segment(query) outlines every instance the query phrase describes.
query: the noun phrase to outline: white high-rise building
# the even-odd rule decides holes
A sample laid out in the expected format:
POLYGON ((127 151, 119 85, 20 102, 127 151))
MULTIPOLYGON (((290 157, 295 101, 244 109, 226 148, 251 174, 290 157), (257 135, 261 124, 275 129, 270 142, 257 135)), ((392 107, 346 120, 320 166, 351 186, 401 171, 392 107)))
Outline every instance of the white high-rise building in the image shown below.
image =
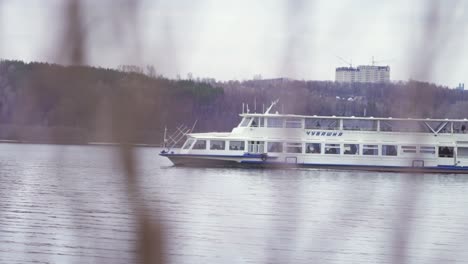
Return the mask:
POLYGON ((390 68, 391 67, 387 66, 362 65, 356 68, 352 67, 340 67, 336 68, 335 82, 339 82, 352 83, 352 82, 371 83, 382 83, 390 81, 390 68))

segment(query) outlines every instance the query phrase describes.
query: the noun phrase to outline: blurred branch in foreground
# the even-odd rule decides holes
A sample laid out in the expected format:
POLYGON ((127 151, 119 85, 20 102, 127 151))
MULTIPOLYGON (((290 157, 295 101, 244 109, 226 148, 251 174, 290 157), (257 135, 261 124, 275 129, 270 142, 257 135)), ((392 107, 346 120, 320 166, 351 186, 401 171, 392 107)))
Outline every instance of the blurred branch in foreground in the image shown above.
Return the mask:
MULTIPOLYGON (((138 228, 136 250, 140 263, 164 263, 162 225, 158 223, 157 219, 151 218, 149 213, 150 209, 146 206, 143 200, 137 183, 139 178, 135 166, 135 158, 132 145, 128 144, 135 138, 135 128, 141 120, 138 115, 139 111, 134 108, 141 104, 132 104, 133 100, 127 100, 135 96, 131 89, 132 83, 127 87, 120 87, 120 92, 125 93, 125 96, 118 97, 112 96, 112 107, 113 111, 111 116, 107 116, 107 118, 112 118, 112 128, 114 139, 121 144, 119 149, 121 160, 122 168, 127 181, 127 191, 133 213, 136 218, 138 228)), ((77 0, 70 0, 64 13, 68 14, 67 28, 62 46, 66 52, 63 56, 70 59, 72 65, 81 65, 87 62, 85 42, 89 29, 83 28, 83 15, 81 1, 77 0)), ((124 35, 122 32, 123 24, 130 25, 131 30, 134 34, 130 36, 134 41, 135 45, 133 49, 128 51, 129 56, 138 57, 139 37, 137 22, 136 22, 139 1, 121 1, 125 14, 120 13, 120 17, 114 17, 112 21, 126 21, 123 23, 115 23, 114 34, 118 36, 124 35)), ((114 5, 114 3, 109 1, 107 5, 114 5)), ((92 43, 92 39, 87 41, 92 43)))

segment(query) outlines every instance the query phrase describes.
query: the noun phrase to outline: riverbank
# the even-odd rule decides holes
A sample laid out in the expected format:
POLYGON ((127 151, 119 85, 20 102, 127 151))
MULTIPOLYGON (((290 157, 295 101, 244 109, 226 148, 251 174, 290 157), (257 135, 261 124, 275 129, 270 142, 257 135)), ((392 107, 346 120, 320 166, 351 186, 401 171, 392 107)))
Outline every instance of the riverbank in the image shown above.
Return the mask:
MULTIPOLYGON (((118 145, 119 143, 112 134, 111 130, 101 131, 103 130, 95 130, 65 126, 32 126, 3 124, 5 125, 0 125, 0 143, 24 143, 33 144, 86 145, 118 145)), ((129 140, 133 145, 142 146, 161 146, 163 139, 163 131, 155 130, 139 130, 134 133, 133 137, 129 140)))
MULTIPOLYGON (((4 143, 7 144, 41 144, 62 145, 85 145, 106 146, 117 146, 121 144, 122 143, 116 142, 90 142, 78 144, 76 143, 60 143, 40 142, 23 141, 17 140, 10 140, 0 139, 0 144, 4 143)), ((133 143, 129 145, 131 145, 135 147, 156 147, 160 148, 163 147, 162 144, 147 144, 137 143, 133 143)))

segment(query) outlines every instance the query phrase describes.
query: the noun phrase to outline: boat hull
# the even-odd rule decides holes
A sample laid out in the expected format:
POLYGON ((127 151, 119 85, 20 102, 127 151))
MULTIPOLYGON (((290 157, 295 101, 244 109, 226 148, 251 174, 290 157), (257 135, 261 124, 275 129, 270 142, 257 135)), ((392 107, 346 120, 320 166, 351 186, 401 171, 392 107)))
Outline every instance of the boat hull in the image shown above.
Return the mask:
POLYGON ((337 170, 357 170, 364 171, 387 172, 414 173, 438 173, 461 174, 468 174, 468 167, 452 166, 417 167, 395 166, 363 165, 333 164, 307 163, 287 163, 268 159, 264 160, 259 156, 232 156, 202 155, 176 154, 162 153, 159 155, 169 158, 175 166, 198 167, 233 167, 268 168, 282 169, 289 168, 311 168, 337 170))
POLYGON ((217 159, 211 158, 199 158, 171 155, 173 156, 167 156, 170 160, 175 166, 201 167, 223 167, 225 166, 234 167, 238 165, 238 162, 230 160, 217 159))

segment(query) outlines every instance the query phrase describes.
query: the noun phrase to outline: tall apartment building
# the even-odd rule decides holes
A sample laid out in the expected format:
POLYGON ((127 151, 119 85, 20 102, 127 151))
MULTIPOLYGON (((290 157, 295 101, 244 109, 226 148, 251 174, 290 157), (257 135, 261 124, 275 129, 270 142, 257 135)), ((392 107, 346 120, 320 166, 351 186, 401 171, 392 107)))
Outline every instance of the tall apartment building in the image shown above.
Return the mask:
POLYGON ((350 83, 354 82, 369 83, 382 83, 390 81, 390 68, 391 67, 387 66, 362 65, 356 68, 352 67, 340 67, 336 68, 335 81, 338 82, 350 83))

